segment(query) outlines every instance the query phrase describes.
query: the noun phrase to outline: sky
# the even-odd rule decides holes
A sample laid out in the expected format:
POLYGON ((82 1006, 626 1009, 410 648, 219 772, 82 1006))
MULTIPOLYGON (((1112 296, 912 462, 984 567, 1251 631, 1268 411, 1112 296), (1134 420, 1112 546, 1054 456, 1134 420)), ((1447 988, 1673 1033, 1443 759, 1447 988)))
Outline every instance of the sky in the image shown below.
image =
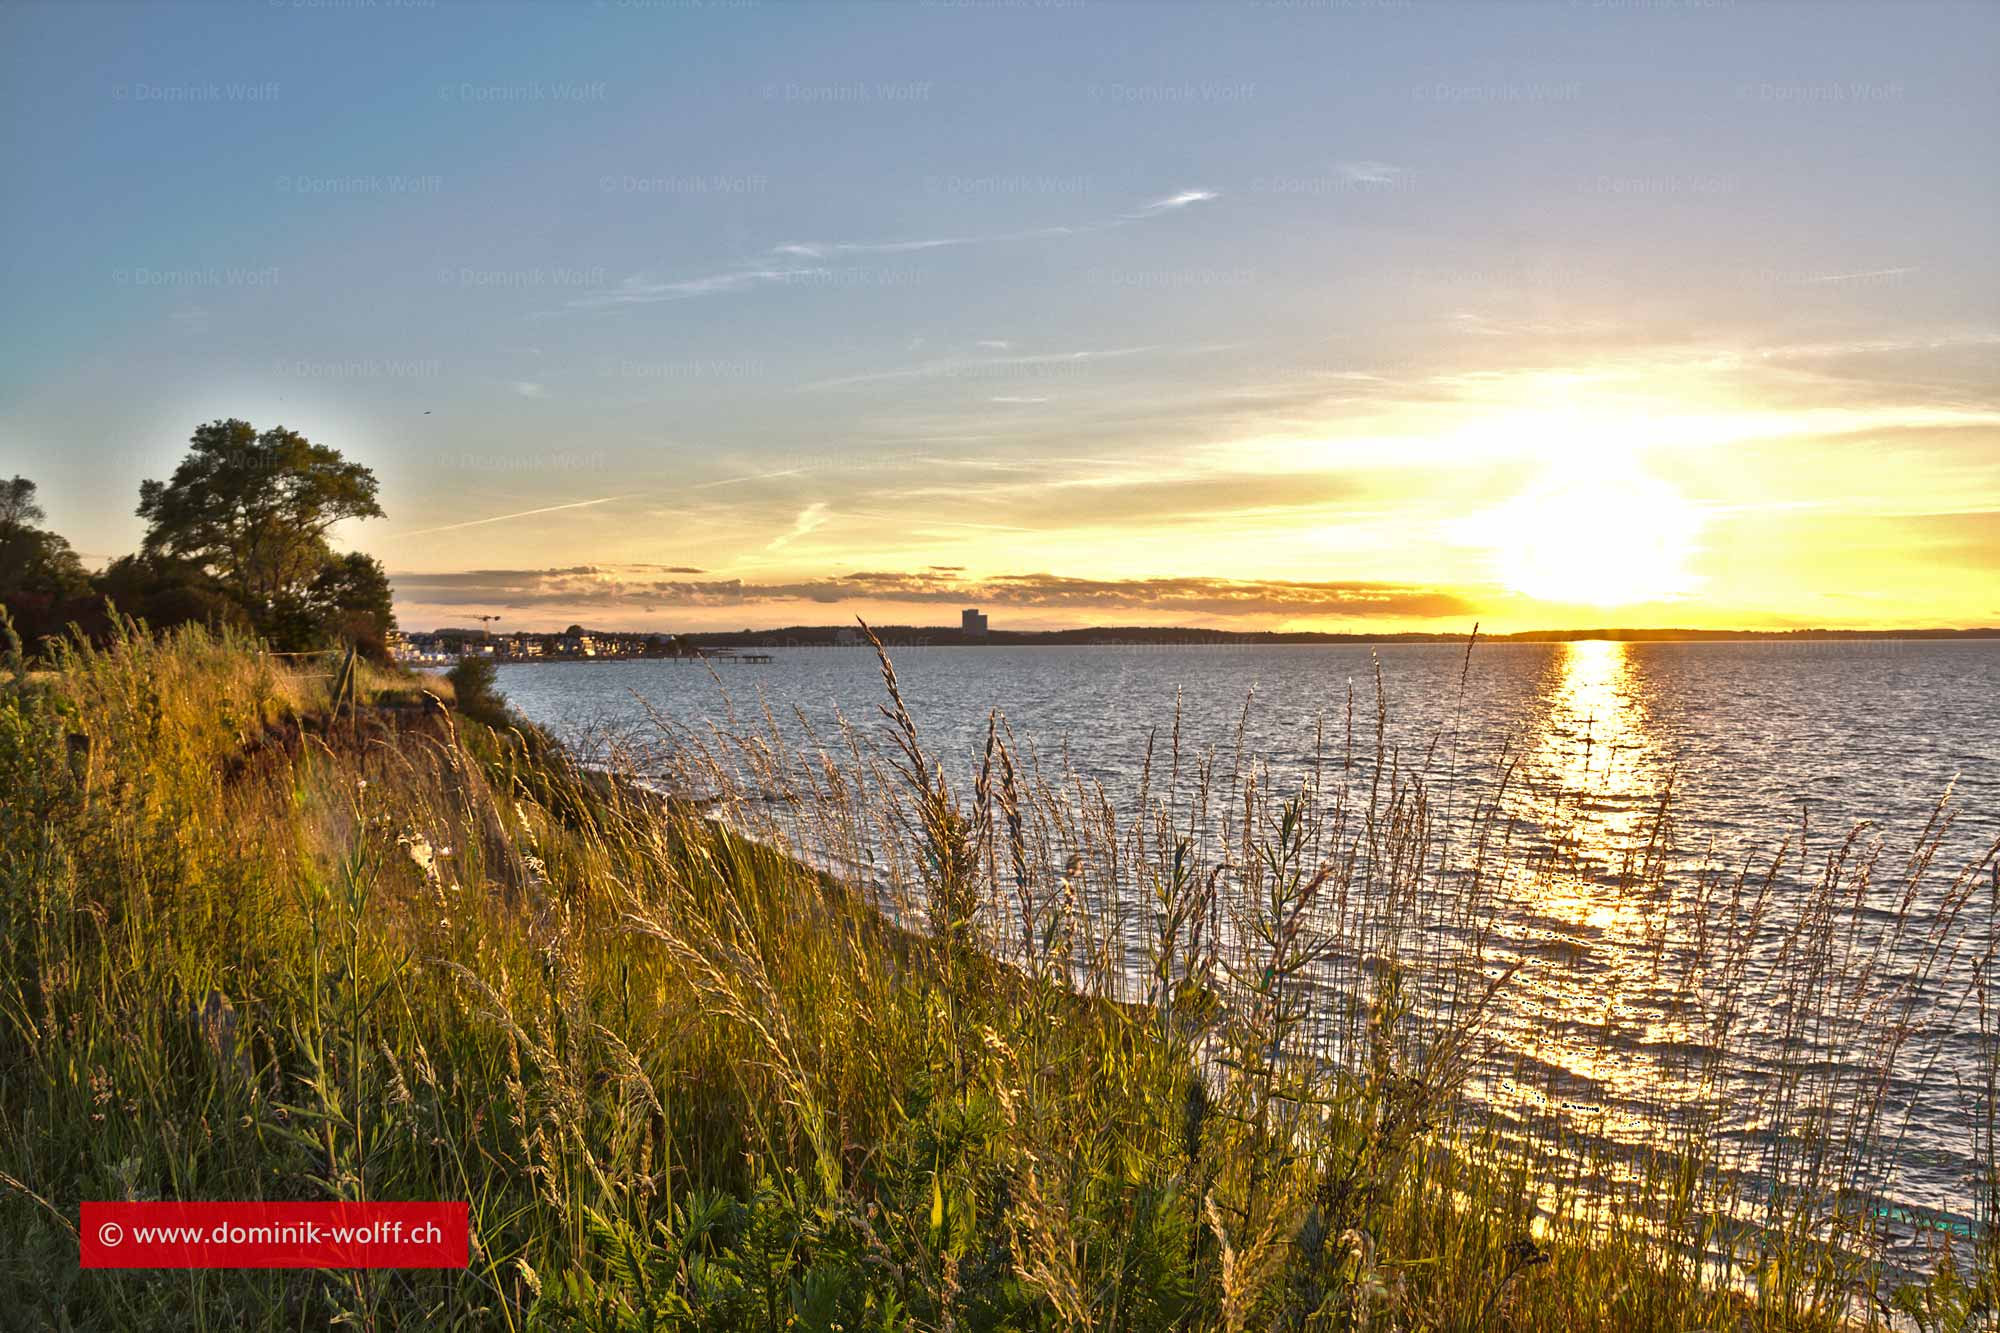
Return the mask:
POLYGON ((500 615, 499 628, 715 629, 851 622, 943 624, 980 605, 999 629, 1105 624, 1446 632, 1595 626, 1866 627, 2000 625, 2000 4, 1590 0, 1583 2, 975 0, 851 5, 634 0, 519 4, 341 0, 101 4, 0 3, 0 248, 9 316, 0 332, 0 472, 33 477, 52 525, 96 564, 138 545, 138 483, 170 474, 196 424, 223 416, 291 427, 375 469, 387 517, 338 530, 389 568, 406 629, 500 615))

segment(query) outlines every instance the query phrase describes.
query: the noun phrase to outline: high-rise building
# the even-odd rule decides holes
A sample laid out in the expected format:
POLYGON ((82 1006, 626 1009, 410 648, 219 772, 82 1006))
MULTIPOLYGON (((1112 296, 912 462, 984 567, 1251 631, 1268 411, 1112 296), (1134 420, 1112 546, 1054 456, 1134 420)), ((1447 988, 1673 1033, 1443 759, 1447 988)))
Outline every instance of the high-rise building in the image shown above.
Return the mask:
POLYGON ((988 631, 989 626, 988 617, 977 609, 966 609, 962 612, 961 623, 962 633, 968 636, 984 636, 988 631))

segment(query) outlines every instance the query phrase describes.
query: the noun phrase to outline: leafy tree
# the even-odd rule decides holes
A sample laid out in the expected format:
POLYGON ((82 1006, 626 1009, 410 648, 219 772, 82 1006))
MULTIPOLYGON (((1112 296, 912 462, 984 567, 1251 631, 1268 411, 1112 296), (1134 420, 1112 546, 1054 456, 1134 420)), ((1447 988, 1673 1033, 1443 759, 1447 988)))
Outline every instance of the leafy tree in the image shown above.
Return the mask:
POLYGON ((159 630, 193 622, 217 631, 226 627, 252 631, 256 628, 243 606, 210 573, 188 562, 129 555, 114 561, 95 579, 96 590, 122 614, 132 616, 159 630))
POLYGON ((506 700, 497 687, 497 673, 494 663, 488 658, 468 657, 462 659, 447 673, 459 711, 466 716, 496 728, 504 728, 510 724, 506 700))
POLYGON ((204 423, 191 436, 192 449, 168 482, 144 481, 137 513, 150 523, 141 556, 155 570, 196 571, 241 605, 253 624, 281 648, 302 649, 345 638, 378 656, 386 654, 386 634, 393 627, 387 579, 379 563, 364 555, 336 555, 326 536, 342 520, 382 517, 373 471, 282 426, 259 432, 246 421, 231 419, 204 423))
POLYGON ((60 634, 69 621, 89 611, 82 601, 89 589, 89 578, 66 539, 39 526, 46 514, 35 501, 36 483, 18 475, 0 483, 0 602, 21 638, 30 644, 48 635, 60 634))
POLYGON ((37 486, 32 480, 17 475, 0 484, 0 598, 28 594, 59 599, 74 596, 88 587, 88 577, 66 539, 39 526, 47 515, 35 501, 37 486))
POLYGON ((309 601, 316 623, 343 640, 354 642, 363 654, 382 662, 388 659, 388 636, 395 627, 391 583, 381 562, 363 553, 353 552, 334 558, 324 565, 309 589, 309 601))
POLYGON ((260 620, 273 614, 287 598, 302 601, 332 556, 326 533, 341 520, 382 516, 373 471, 280 426, 258 433, 249 423, 232 418, 204 424, 191 436, 192 449, 168 482, 144 481, 137 513, 151 524, 143 547, 145 555, 190 561, 212 572, 260 620))

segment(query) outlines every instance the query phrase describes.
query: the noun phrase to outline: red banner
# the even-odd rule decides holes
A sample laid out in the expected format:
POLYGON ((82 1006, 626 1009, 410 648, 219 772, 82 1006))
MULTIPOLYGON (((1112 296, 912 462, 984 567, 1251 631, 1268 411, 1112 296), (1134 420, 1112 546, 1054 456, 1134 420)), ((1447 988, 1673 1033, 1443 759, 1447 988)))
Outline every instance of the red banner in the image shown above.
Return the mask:
POLYGON ((81 1205, 81 1267, 88 1269, 232 1269, 310 1268, 314 1269, 463 1268, 468 1265, 468 1204, 461 1202, 178 1202, 86 1202, 81 1205))

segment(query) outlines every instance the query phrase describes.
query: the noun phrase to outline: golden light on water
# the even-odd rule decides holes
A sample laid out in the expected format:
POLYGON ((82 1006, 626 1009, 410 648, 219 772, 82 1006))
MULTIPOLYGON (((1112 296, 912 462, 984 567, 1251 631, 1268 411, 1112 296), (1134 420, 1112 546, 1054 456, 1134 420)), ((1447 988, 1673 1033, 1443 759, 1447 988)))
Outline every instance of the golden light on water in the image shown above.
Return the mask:
POLYGON ((1564 644, 1559 678, 1549 702, 1549 715, 1542 734, 1542 753, 1566 791, 1588 795, 1595 803, 1621 803, 1645 796, 1640 760, 1647 744, 1645 710, 1639 698, 1630 645, 1619 641, 1585 640, 1564 644))
POLYGON ((1513 1087, 1526 1109, 1555 1107, 1588 1123, 1592 1131, 1636 1146, 1652 1129, 1641 1110, 1647 1095, 1681 1076, 1660 1066, 1638 1043, 1683 1041, 1689 1034, 1657 1012, 1647 897, 1630 861, 1646 845, 1665 774, 1660 738, 1652 733, 1634 650, 1624 642, 1592 640, 1558 645, 1543 682, 1543 715, 1529 754, 1530 788, 1523 813, 1547 829, 1552 851, 1518 925, 1530 964, 1519 981, 1536 1001, 1512 1036, 1531 1063, 1513 1087))
POLYGON ((1660 777, 1646 761, 1649 749, 1644 712, 1627 643, 1594 640, 1561 644, 1546 695, 1546 709, 1533 755, 1540 815, 1572 850, 1572 869, 1552 878, 1540 907, 1550 917, 1604 931, 1628 915, 1628 905, 1602 883, 1603 871, 1617 867, 1640 834, 1656 793, 1649 786, 1660 777))

